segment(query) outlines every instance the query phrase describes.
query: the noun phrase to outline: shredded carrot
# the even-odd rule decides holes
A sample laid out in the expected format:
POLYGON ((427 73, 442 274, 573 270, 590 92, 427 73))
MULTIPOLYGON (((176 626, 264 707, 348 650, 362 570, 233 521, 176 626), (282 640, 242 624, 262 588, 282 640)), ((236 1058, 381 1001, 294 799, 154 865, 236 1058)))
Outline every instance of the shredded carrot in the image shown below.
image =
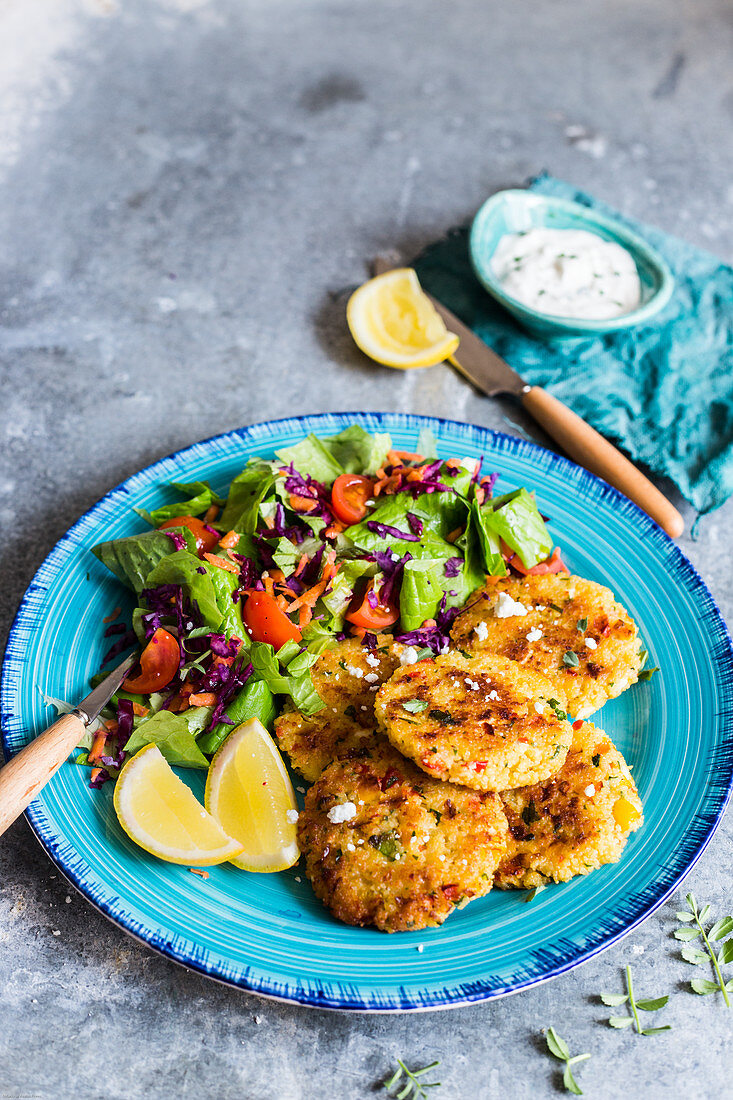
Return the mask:
POLYGON ((388 460, 392 462, 392 455, 398 460, 392 464, 400 464, 398 463, 408 461, 423 462, 424 460, 424 456, 414 453, 403 451, 393 451, 388 452, 388 460))
POLYGON ((133 701, 133 714, 139 717, 147 716, 150 709, 141 704, 133 701))
POLYGON ((188 868, 189 872, 198 876, 205 880, 209 878, 209 871, 201 870, 197 868, 188 868))
POLYGON ((331 525, 324 530, 324 536, 327 538, 334 538, 345 529, 344 525, 336 519, 331 525))
POLYGON ((458 469, 462 468, 462 464, 460 460, 456 458, 451 458, 446 460, 445 464, 448 468, 453 469, 458 469))
POLYGON ((104 726, 94 733, 92 747, 88 754, 88 760, 93 763, 99 761, 103 755, 108 733, 107 728, 104 726))
POLYGON ((227 550, 236 548, 238 544, 240 536, 237 532, 230 530, 220 540, 220 546, 227 550))
POLYGON ((233 562, 216 555, 209 553, 204 553, 203 557, 212 564, 237 575, 239 574, 239 567, 233 562))
POLYGON ((300 559, 297 567, 294 574, 295 577, 298 577, 305 568, 309 561, 310 560, 307 554, 303 554, 300 559))
POLYGON ((205 514, 204 519, 204 523, 210 523, 215 520, 218 516, 219 512, 219 508, 216 504, 212 504, 209 508, 205 514))
POLYGON ((100 767, 93 767, 91 773, 91 782, 95 781, 102 773, 103 769, 100 767))
POLYGON ((301 512, 310 512, 318 507, 317 501, 312 498, 291 494, 289 498, 289 502, 292 509, 301 512))
POLYGON ((217 697, 216 694, 209 692, 204 692, 200 693, 192 693, 189 697, 188 701, 193 706, 197 706, 206 707, 215 705, 217 701, 217 697))
POLYGON ((275 583, 283 583, 285 580, 285 576, 282 570, 275 568, 269 568, 269 574, 275 583))
POLYGON ((302 630, 312 620, 312 610, 309 606, 303 605, 299 608, 299 628, 302 630))
POLYGON ((219 666, 223 665, 229 667, 232 665, 234 658, 229 656, 225 657, 217 655, 213 655, 212 662, 215 666, 219 666))
POLYGON ((464 529, 462 527, 458 527, 449 533, 446 537, 446 541, 452 544, 456 542, 463 532, 464 529))
POLYGON ((274 593, 274 582, 271 576, 267 575, 263 573, 261 578, 264 585, 265 591, 268 595, 272 596, 274 593))
POLYGON ((484 487, 480 485, 475 485, 475 499, 479 505, 483 504, 485 497, 485 491, 484 487))
POLYGON ((281 610, 285 611, 289 611, 289 604, 287 600, 284 595, 280 594, 275 597, 277 605, 281 610))
POLYGON ((121 607, 118 606, 107 616, 102 619, 102 622, 106 624, 114 621, 120 615, 121 611, 121 607))
POLYGON ((329 555, 320 580, 300 596, 293 600, 288 609, 291 612, 303 606, 312 609, 320 596, 324 592, 327 587, 329 582, 336 573, 340 567, 334 564, 335 552, 332 551, 329 555))
POLYGON ((273 517, 263 516, 263 521, 268 529, 272 530, 275 526, 275 522, 273 517))

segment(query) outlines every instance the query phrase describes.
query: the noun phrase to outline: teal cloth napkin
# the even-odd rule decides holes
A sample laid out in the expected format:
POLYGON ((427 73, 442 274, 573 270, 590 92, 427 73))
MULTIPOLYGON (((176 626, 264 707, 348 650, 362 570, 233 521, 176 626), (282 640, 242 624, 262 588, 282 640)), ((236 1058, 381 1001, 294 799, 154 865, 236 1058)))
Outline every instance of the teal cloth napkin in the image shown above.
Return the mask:
POLYGON ((452 310, 531 383, 542 385, 629 454, 632 459, 671 479, 690 503, 702 514, 721 506, 733 492, 733 268, 712 255, 659 230, 627 218, 565 182, 545 175, 531 181, 530 190, 579 202, 622 222, 653 245, 666 258, 677 283, 670 304, 651 324, 623 332, 566 343, 545 343, 528 333, 488 295, 474 276, 468 253, 468 228, 459 228, 429 247, 414 264, 422 285, 452 310))

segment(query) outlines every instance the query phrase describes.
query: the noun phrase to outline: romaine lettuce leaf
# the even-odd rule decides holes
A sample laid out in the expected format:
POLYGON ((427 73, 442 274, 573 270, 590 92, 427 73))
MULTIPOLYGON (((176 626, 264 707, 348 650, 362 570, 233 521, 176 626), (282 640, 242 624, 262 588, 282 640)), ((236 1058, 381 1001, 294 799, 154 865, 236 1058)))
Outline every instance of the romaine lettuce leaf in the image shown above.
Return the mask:
POLYGON ((194 554, 184 551, 178 551, 160 560, 148 575, 144 587, 151 588, 166 584, 176 584, 182 587, 185 595, 196 605, 205 625, 214 630, 219 630, 224 615, 219 603, 221 595, 212 578, 214 568, 203 562, 194 554), (204 572, 199 571, 203 566, 204 572))
POLYGON ((444 561, 438 559, 425 558, 409 560, 405 565, 400 593, 400 615, 402 631, 407 632, 418 629, 428 619, 434 618, 445 588, 450 582, 444 575, 444 561))
POLYGON ((314 688, 309 668, 316 658, 317 654, 295 654, 287 643, 276 655, 273 646, 266 643, 253 642, 250 651, 250 658, 256 676, 264 681, 274 694, 286 694, 291 697, 296 707, 305 715, 315 714, 323 708, 324 704, 314 688), (285 672, 281 668, 281 660, 286 665, 285 672), (293 667, 293 673, 289 672, 291 663, 293 667))
POLYGON ((341 631, 344 620, 344 614, 353 596, 355 585, 360 578, 375 576, 378 570, 375 563, 361 559, 346 559, 341 561, 339 570, 331 582, 330 591, 321 597, 316 608, 316 614, 322 608, 326 615, 322 623, 333 631, 341 631))
POLYGON ((327 445, 329 440, 318 439, 312 432, 305 439, 291 447, 275 452, 283 465, 293 464, 295 469, 303 476, 309 476, 322 483, 330 484, 341 474, 346 472, 327 445))
POLYGON ((267 728, 272 730, 277 711, 272 693, 264 680, 257 680, 252 676, 226 709, 225 714, 232 721, 233 725, 221 722, 201 736, 197 742, 201 751, 209 755, 213 754, 236 727, 249 719, 256 718, 267 728))
POLYGON ((352 425, 337 435, 323 440, 324 445, 346 473, 373 474, 384 465, 391 446, 391 436, 387 433, 377 433, 371 434, 358 425, 352 425))
POLYGON ((260 505, 273 488, 275 481, 273 464, 259 459, 251 459, 241 473, 232 481, 227 502, 217 524, 226 531, 233 530, 243 534, 252 534, 256 528, 260 505))
POLYGON ((166 710, 161 710, 141 722, 135 729, 124 747, 127 752, 134 754, 146 745, 156 743, 167 762, 175 766, 208 769, 209 763, 196 743, 195 736, 200 733, 201 723, 207 721, 211 713, 210 708, 193 708, 183 714, 175 714, 166 710))
MULTIPOLYGON (((93 548, 93 553, 114 575, 138 594, 147 586, 147 579, 151 571, 162 561, 178 552, 174 541, 163 531, 154 530, 102 543, 93 548)), ((195 538, 187 528, 178 528, 176 534, 184 539, 188 551, 195 553, 196 547, 195 538)))
POLYGON ((509 547, 518 554, 526 568, 530 568, 546 558, 552 550, 553 541, 531 495, 526 489, 522 488, 488 502, 481 509, 486 529, 492 531, 506 542, 509 547))
POLYGON ((471 512, 469 527, 475 536, 477 544, 477 561, 474 567, 494 576, 502 576, 506 574, 506 566, 502 556, 499 536, 487 520, 487 512, 474 501, 471 506, 471 512))
POLYGON ((188 498, 184 501, 173 503, 159 507, 150 512, 135 507, 134 511, 154 527, 159 527, 169 519, 185 515, 198 516, 206 512, 212 504, 222 505, 223 501, 214 491, 207 482, 199 481, 190 483, 170 483, 170 487, 188 498))
POLYGON ((247 636, 242 619, 242 607, 241 602, 234 603, 232 596, 239 584, 238 576, 213 564, 205 563, 214 588, 217 605, 221 614, 221 620, 217 629, 229 639, 235 636, 241 640, 246 640, 247 636))

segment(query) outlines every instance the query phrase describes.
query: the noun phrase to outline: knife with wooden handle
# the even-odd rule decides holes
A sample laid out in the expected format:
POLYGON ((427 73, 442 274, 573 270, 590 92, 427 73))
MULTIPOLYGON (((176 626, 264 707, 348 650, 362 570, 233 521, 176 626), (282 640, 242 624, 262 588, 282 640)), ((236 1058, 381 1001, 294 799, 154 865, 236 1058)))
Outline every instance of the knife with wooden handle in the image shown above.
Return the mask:
MULTIPOLYGON (((456 316, 432 295, 427 295, 451 332, 459 337, 460 344, 449 362, 479 390, 488 396, 507 394, 516 397, 526 410, 563 449, 573 460, 618 489, 641 508, 674 539, 684 532, 684 519, 668 499, 612 444, 560 401, 540 387, 530 385, 456 316)), ((379 256, 374 263, 375 275, 397 266, 389 259, 379 256)))
POLYGON ((0 836, 8 828, 52 777, 82 739, 88 727, 122 684, 138 657, 134 652, 112 671, 72 712, 64 715, 12 757, 8 763, 0 769, 0 836))

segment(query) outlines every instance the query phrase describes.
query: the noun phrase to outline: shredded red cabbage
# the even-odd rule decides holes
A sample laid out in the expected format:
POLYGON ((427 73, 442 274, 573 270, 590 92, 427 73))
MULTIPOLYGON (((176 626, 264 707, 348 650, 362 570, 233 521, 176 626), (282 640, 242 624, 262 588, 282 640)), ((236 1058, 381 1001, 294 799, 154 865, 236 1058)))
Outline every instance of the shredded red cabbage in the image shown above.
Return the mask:
POLYGON ((89 787, 93 789, 100 789, 111 777, 107 771, 102 768, 96 777, 90 778, 89 783, 89 787))
POLYGON ((457 607, 450 609, 446 607, 447 595, 444 593, 435 616, 435 626, 425 627, 396 636, 396 640, 406 644, 429 648, 436 654, 443 652, 449 647, 450 643, 449 631, 456 617, 461 613, 461 609, 457 607))
POLYGON ((377 534, 383 538, 395 538, 411 542, 419 542, 421 537, 417 534, 406 533, 393 526, 380 523, 376 521, 367 521, 366 524, 367 529, 377 534))
POLYGON ((122 637, 110 648, 103 658, 102 662, 102 666, 106 665, 116 658, 120 654, 136 643, 136 636, 132 630, 126 630, 122 637))
POLYGON ((459 557, 454 557, 446 560, 444 567, 444 575, 451 578, 457 576, 461 571, 463 564, 463 558, 459 557))
POLYGON ((362 646, 370 650, 373 650, 377 648, 377 639, 376 635, 370 632, 365 632, 361 642, 362 646))
POLYGON ((133 732, 134 716, 132 700, 120 699, 117 706, 118 740, 120 748, 126 744, 133 732))
POLYGON ((483 463, 483 453, 479 459, 476 463, 475 467, 474 472, 470 480, 469 485, 473 485, 477 483, 479 478, 480 471, 483 463))
POLYGON ((413 556, 407 551, 403 557, 394 560, 391 552, 376 551, 374 558, 385 578, 379 590, 379 597, 384 604, 393 605, 397 602, 397 598, 402 583, 404 568, 407 561, 413 556))
POLYGON ((411 530, 415 534, 422 537, 424 526, 423 521, 416 515, 408 511, 406 513, 406 517, 411 530))
POLYGON ((494 486, 499 477, 499 473, 493 473, 481 479, 481 487, 484 489, 487 497, 491 497, 494 486))
POLYGON ((169 537, 174 544, 177 551, 185 550, 187 545, 185 537, 176 531, 170 530, 165 530, 165 534, 169 537))

